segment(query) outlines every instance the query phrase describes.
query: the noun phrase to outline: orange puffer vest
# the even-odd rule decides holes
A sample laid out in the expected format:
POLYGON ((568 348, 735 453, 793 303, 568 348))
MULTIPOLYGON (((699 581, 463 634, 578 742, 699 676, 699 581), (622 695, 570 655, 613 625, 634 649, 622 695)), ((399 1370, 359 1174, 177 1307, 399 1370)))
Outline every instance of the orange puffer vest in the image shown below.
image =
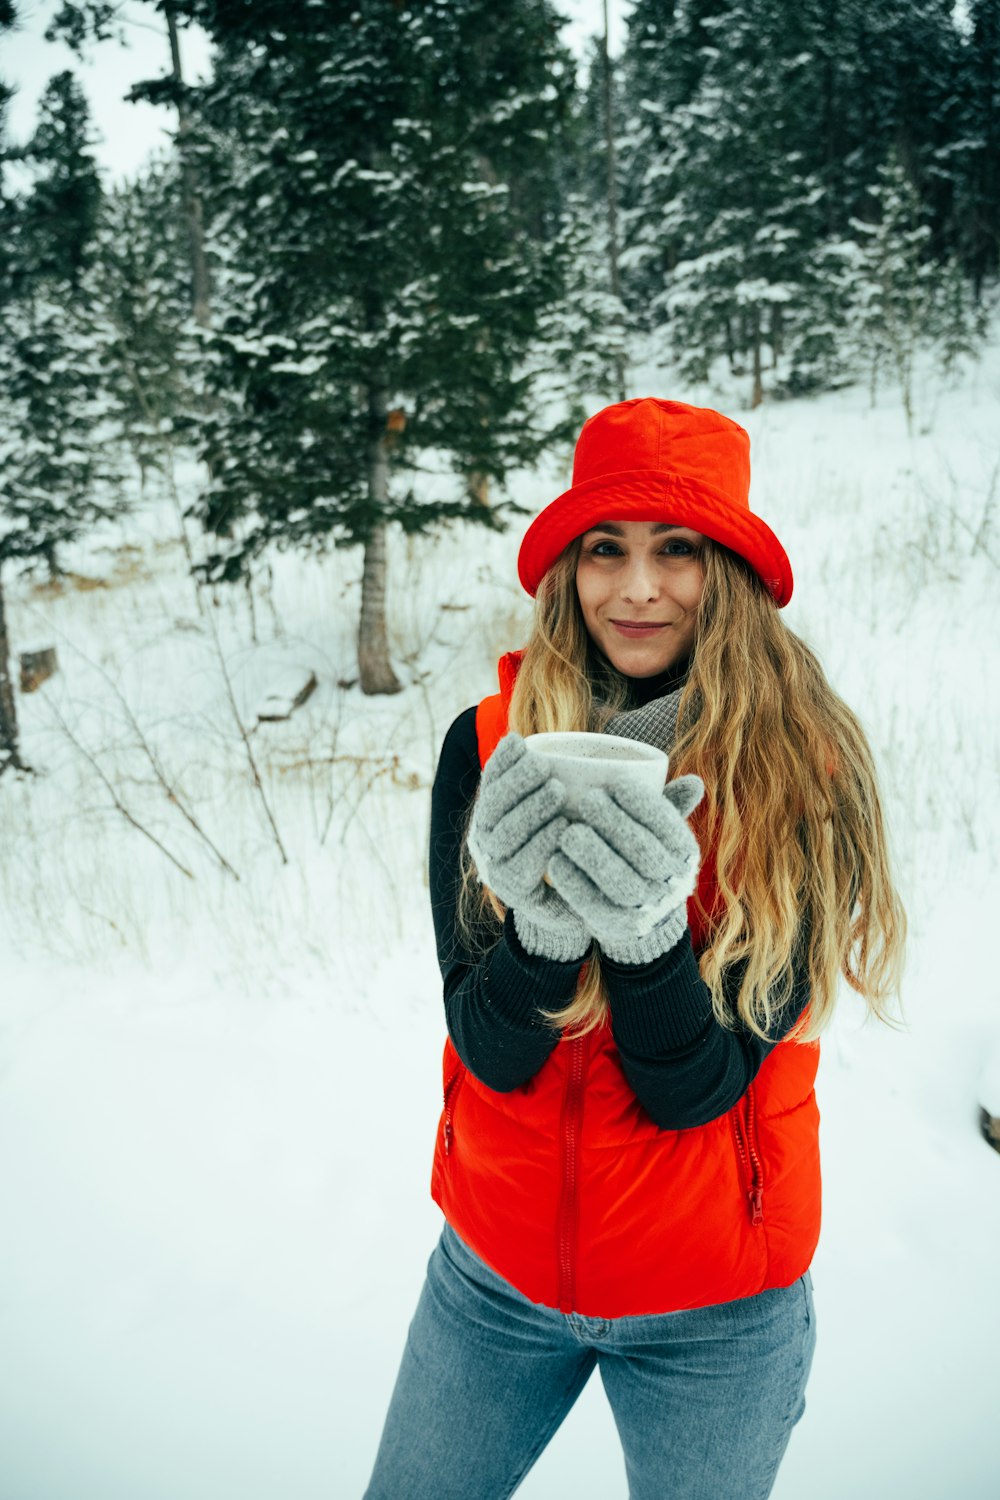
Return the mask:
MULTIPOLYGON (((562 1038, 536 1075, 510 1093, 493 1092, 464 1067, 449 1039, 444 1049, 444 1108, 438 1130, 431 1193, 457 1234, 488 1264, 533 1302, 591 1317, 655 1314, 729 1301, 793 1283, 809 1267, 821 1225, 818 1114, 814 1092, 819 1045, 782 1042, 767 1056, 748 1092, 728 1113, 694 1129, 662 1130, 647 1116, 624 1076, 610 1028, 608 1024, 579 1038, 562 1038)), ((501 693, 482 701, 476 714, 480 762, 483 766, 506 730, 507 710, 520 655, 512 652, 500 662, 501 693)), ((696 950, 704 938, 693 899, 688 908, 696 950)))

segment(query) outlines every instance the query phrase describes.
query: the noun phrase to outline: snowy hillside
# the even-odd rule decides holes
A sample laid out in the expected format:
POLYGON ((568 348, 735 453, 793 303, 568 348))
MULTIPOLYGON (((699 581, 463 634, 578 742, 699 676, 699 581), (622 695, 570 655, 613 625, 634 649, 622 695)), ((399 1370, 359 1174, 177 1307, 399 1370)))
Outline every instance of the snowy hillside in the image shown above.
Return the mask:
MULTIPOLYGON (((444 1032, 424 873, 430 779, 443 733, 458 712, 494 688, 497 655, 519 644, 530 612, 513 567, 522 526, 501 537, 466 531, 392 546, 390 587, 392 652, 405 692, 366 700, 353 683, 360 555, 273 559, 273 585, 198 600, 188 579, 174 511, 164 498, 65 561, 76 585, 7 580, 13 649, 56 645, 61 671, 36 694, 19 698, 24 756, 40 774, 0 781, 3 916, 0 920, 0 1497, 4 1500, 346 1500, 363 1492, 409 1318, 441 1219, 428 1194, 444 1032), (287 722, 254 725, 265 698, 311 670, 319 687, 287 722), (240 713, 263 787, 257 792, 235 713, 240 713)), ((774 1493, 778 1500, 990 1499, 1000 1491, 995 1415, 1000 1339, 1000 1159, 976 1132, 982 1070, 1000 1050, 1000 988, 990 956, 998 906, 1000 359, 997 349, 949 387, 922 371, 913 436, 889 392, 872 409, 864 388, 742 412, 736 396, 670 387, 650 368, 631 389, 719 405, 751 430, 753 502, 785 543, 797 580, 788 616, 869 730, 882 770, 911 935, 901 1030, 860 1024, 860 1004, 846 992, 820 1066, 826 1221, 814 1273, 820 1339, 806 1409, 774 1493)), ((627 1490, 612 1421, 596 1378, 519 1493, 527 1500, 621 1500, 627 1490)), ((514 484, 518 501, 536 510, 568 483, 568 454, 514 484)))

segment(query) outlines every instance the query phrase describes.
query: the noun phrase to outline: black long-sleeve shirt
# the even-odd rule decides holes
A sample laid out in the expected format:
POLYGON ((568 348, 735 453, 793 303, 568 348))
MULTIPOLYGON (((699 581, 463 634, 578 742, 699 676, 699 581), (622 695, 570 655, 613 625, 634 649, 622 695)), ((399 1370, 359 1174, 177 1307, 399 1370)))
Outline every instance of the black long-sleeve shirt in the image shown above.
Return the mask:
MULTIPOLYGON (((558 1042, 558 1034, 539 1012, 561 1008, 573 998, 582 959, 565 963, 529 954, 520 943, 508 911, 500 941, 481 955, 464 940, 456 921, 460 876, 460 853, 470 808, 478 789, 480 767, 473 706, 458 716, 445 737, 431 794, 430 890, 448 1031, 462 1061, 483 1084, 507 1093, 534 1076, 558 1042)), ((697 1126, 726 1112, 743 1095, 772 1046, 791 1030, 809 999, 805 973, 796 971, 792 996, 768 1042, 744 1028, 728 1029, 716 1022, 708 988, 700 978, 688 931, 674 948, 651 962, 638 965, 617 964, 602 954, 601 965, 609 1001, 612 1031, 626 1078, 646 1111, 663 1129, 697 1126)), ((649 701, 674 685, 669 673, 633 683, 638 702, 649 701)), ((734 1001, 742 974, 737 965, 726 975, 725 988, 734 1001)))

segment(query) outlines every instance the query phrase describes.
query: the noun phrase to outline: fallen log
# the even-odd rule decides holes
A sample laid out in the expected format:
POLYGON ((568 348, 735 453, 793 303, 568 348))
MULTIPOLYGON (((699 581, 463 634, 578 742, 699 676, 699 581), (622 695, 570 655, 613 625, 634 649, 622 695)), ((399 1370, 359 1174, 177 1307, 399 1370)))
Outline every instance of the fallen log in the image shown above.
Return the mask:
POLYGON ((283 721, 288 719, 294 711, 307 701, 317 687, 316 674, 310 670, 306 676, 299 670, 291 669, 284 674, 284 678, 267 695, 257 714, 258 723, 283 721))

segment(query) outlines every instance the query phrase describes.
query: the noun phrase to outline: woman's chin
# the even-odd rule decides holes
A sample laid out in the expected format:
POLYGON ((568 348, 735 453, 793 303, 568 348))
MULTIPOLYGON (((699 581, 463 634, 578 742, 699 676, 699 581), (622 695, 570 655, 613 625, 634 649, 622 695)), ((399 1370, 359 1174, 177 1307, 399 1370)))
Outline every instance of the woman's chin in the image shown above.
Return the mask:
POLYGON ((652 677, 665 671, 675 663, 678 655, 677 650, 665 649, 661 642, 659 650, 651 649, 648 643, 637 643, 632 647, 608 643, 605 647, 605 652, 615 669, 624 675, 632 677, 652 677))

